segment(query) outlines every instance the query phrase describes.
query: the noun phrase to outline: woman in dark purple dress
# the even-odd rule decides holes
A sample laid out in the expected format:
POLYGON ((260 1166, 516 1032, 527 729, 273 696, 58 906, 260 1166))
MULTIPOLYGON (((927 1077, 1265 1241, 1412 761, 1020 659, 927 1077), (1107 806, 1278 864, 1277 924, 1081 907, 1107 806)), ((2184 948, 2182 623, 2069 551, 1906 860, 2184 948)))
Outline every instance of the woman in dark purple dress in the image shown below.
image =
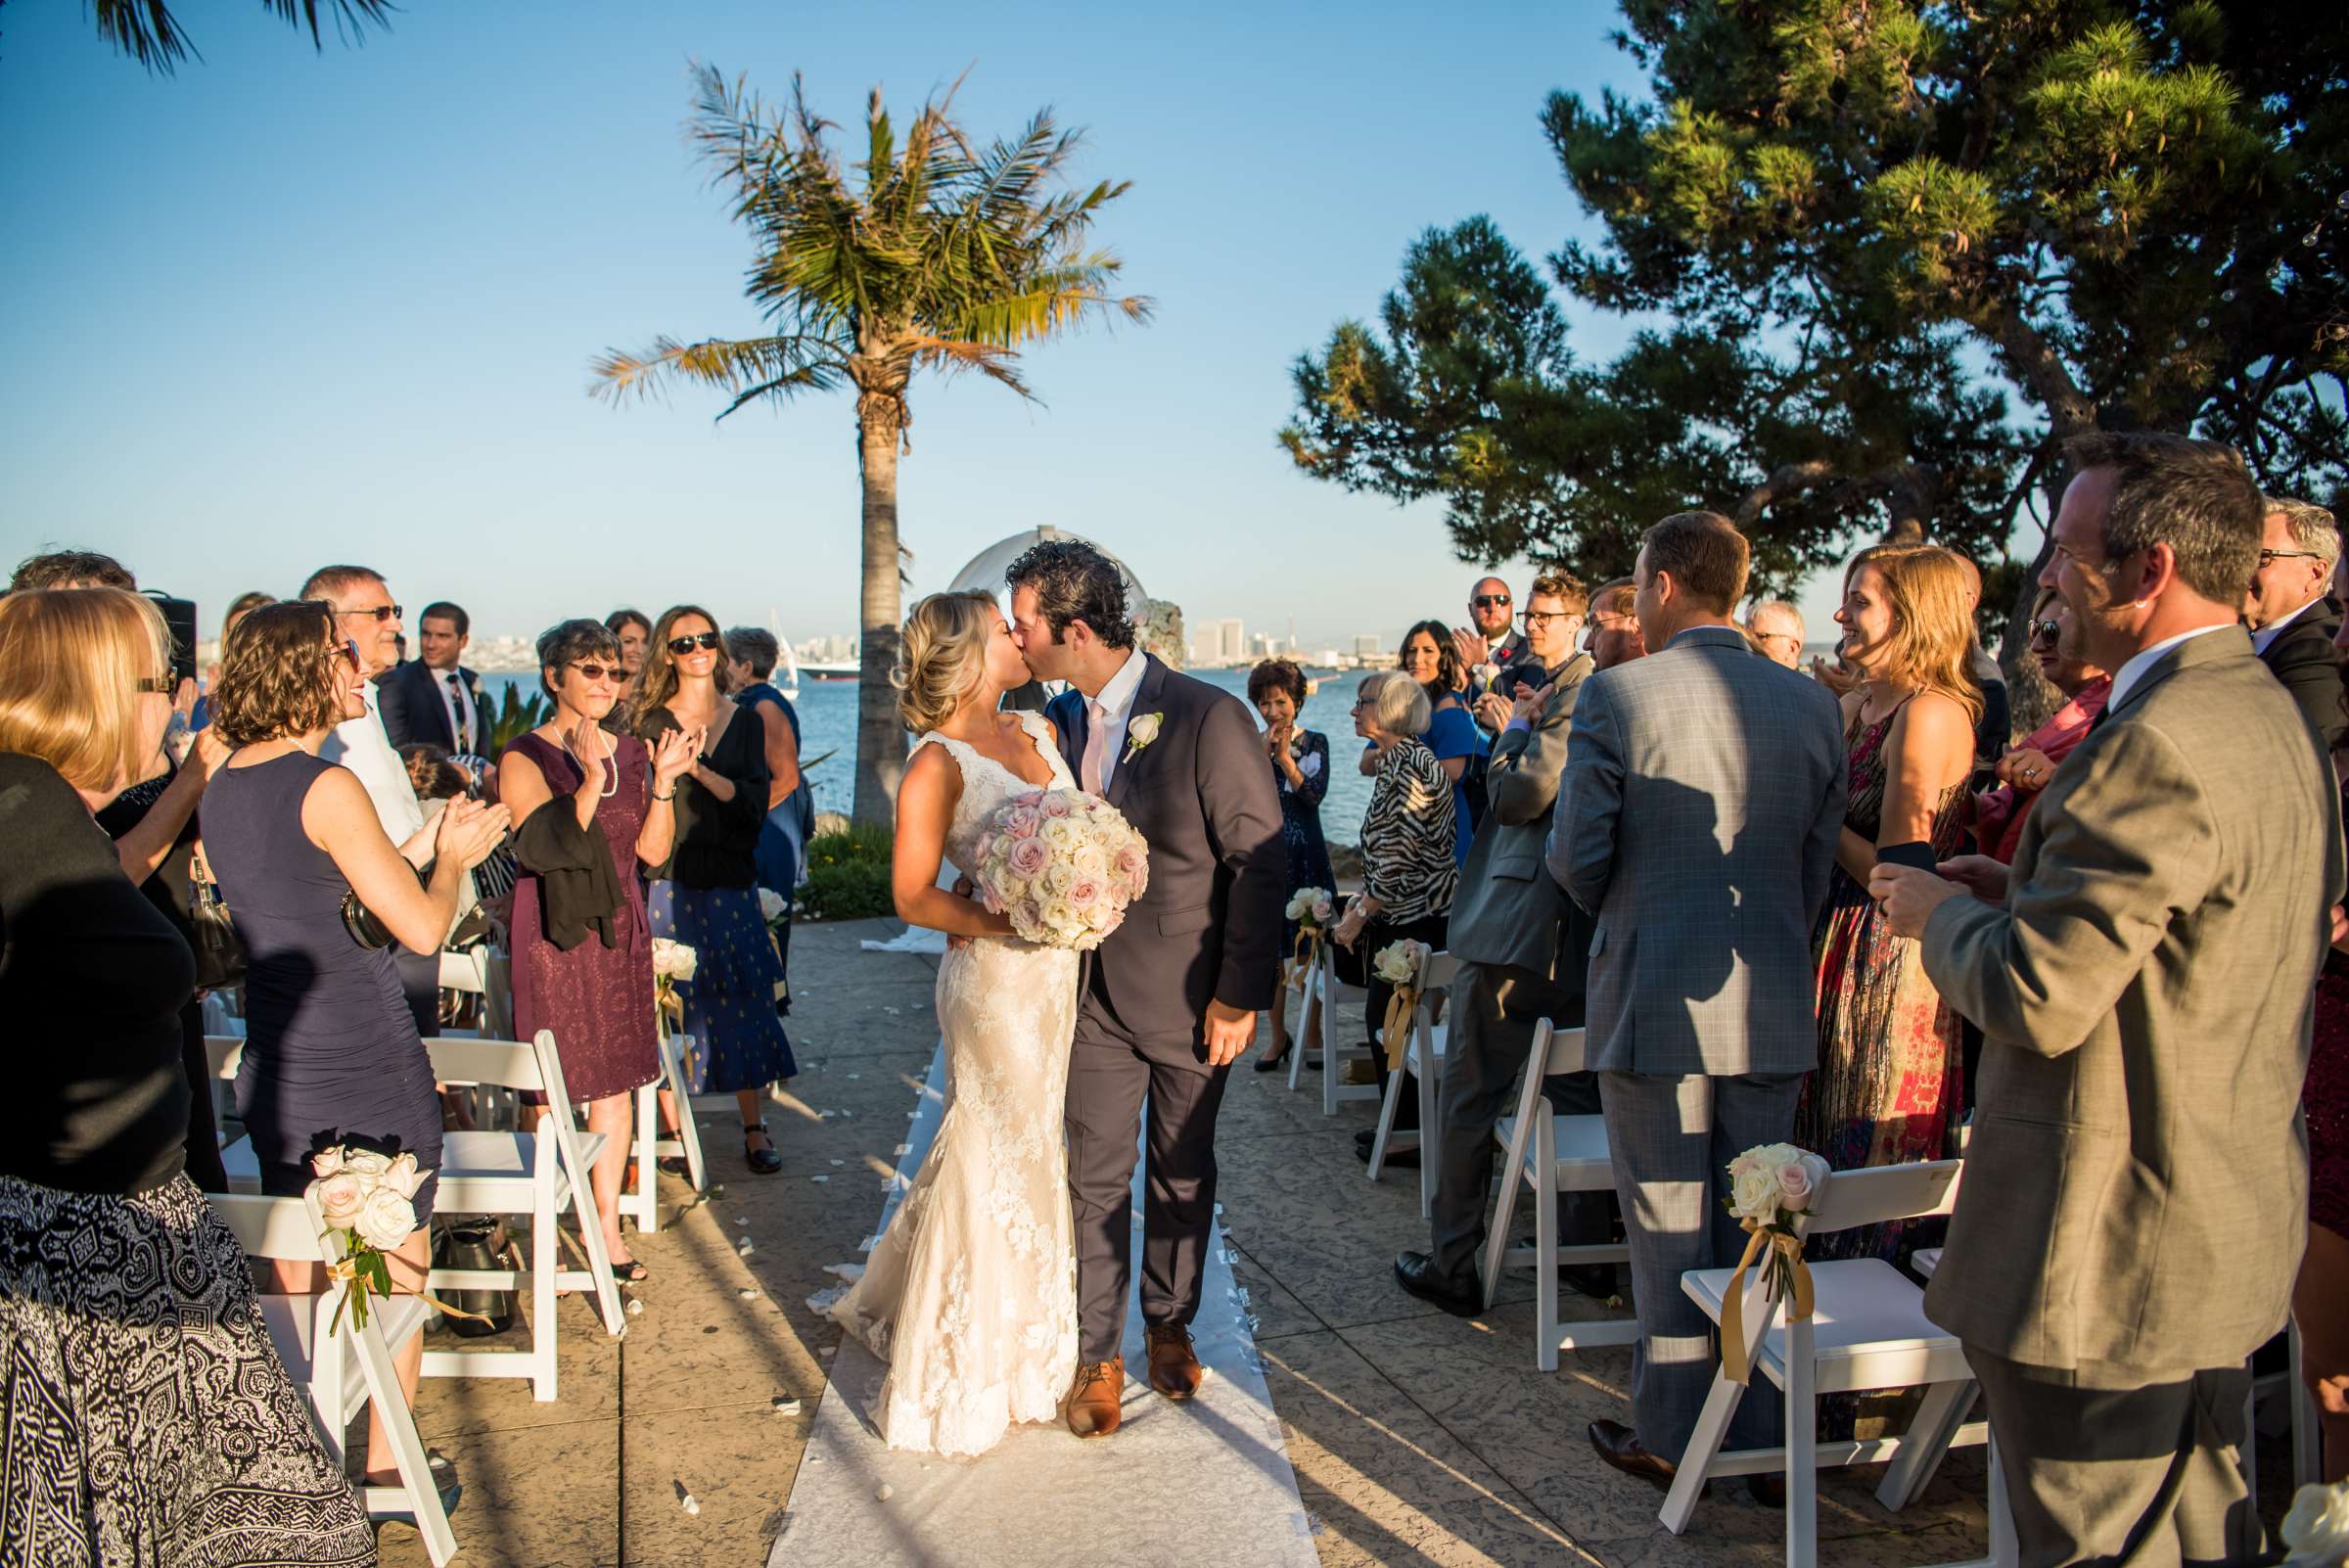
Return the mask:
POLYGON ((652 948, 638 867, 668 860, 674 838, 676 782, 698 756, 702 732, 670 731, 650 756, 642 741, 602 728, 623 679, 617 637, 598 622, 574 619, 551 628, 537 639, 543 685, 556 704, 549 722, 509 744, 500 759, 501 797, 514 812, 519 878, 512 926, 512 989, 517 1031, 526 1039, 552 1031, 571 1098, 589 1102, 588 1128, 607 1136, 591 1179, 616 1277, 637 1282, 647 1273, 621 1239, 617 1206, 632 1133, 631 1093, 658 1077, 652 948))
MULTIPOLYGON (((436 951, 453 917, 463 877, 502 840, 509 813, 472 802, 452 803, 441 818, 428 884, 388 838, 357 776, 316 755, 335 726, 367 714, 357 648, 337 636, 332 612, 313 600, 258 608, 244 618, 227 641, 213 722, 235 751, 211 777, 203 806, 204 850, 250 955, 245 987, 248 1038, 236 1085, 237 1103, 259 1162, 264 1194, 299 1196, 311 1180, 310 1156, 321 1147, 345 1143, 412 1155, 427 1174, 412 1198, 418 1225, 392 1255, 394 1288, 420 1290, 429 1265, 429 1223, 440 1156, 441 1117, 433 1073, 388 946, 364 947, 345 926, 340 906, 352 894, 397 941, 417 950, 436 951)), ((388 1439, 371 1424, 370 1484, 398 1485, 388 1439)), ((323 1288, 315 1266, 280 1265, 280 1287, 296 1293, 323 1288)), ((413 1341, 393 1359, 411 1398, 420 1363, 421 1341, 413 1341)))

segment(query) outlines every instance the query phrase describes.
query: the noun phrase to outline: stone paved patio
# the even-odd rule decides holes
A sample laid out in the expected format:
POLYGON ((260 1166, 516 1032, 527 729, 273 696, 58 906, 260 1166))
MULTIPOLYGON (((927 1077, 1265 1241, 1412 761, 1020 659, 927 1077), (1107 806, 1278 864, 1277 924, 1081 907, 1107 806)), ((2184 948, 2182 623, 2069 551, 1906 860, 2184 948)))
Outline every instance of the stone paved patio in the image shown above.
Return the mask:
MULTIPOLYGON (((804 1306, 871 1229, 935 1039, 932 959, 859 951, 858 939, 895 934, 888 922, 803 927, 794 938, 794 1038, 803 1073, 771 1112, 785 1173, 755 1178, 743 1168, 728 1107, 701 1111, 718 1192, 636 1246, 653 1278, 628 1293, 645 1304, 622 1342, 604 1337, 585 1300, 562 1302, 563 1398, 538 1406, 522 1380, 427 1380, 417 1412, 426 1443, 453 1460, 465 1491, 454 1524, 467 1566, 762 1564, 792 1489, 837 1333, 804 1306)), ((1683 1539, 1655 1523, 1661 1495, 1604 1469, 1585 1444, 1588 1421, 1625 1412, 1630 1351, 1568 1354, 1555 1374, 1534 1369, 1532 1279, 1520 1273, 1486 1318, 1464 1322, 1425 1307, 1394 1286, 1388 1268, 1397 1250, 1425 1243, 1410 1171, 1370 1185, 1350 1144, 1376 1107, 1357 1102, 1324 1120, 1316 1094, 1243 1069, 1233 1080, 1219 1128, 1225 1216, 1259 1320, 1257 1339, 1323 1568, 1504 1568, 1577 1561, 1628 1568, 1781 1562, 1781 1516, 1755 1506, 1735 1485, 1715 1488, 1683 1539)), ((1922 1500, 1899 1517, 1874 1503, 1875 1467, 1821 1476, 1819 1532, 1825 1567, 1955 1562, 1984 1551, 1982 1451, 1956 1453, 1922 1500)), ((1098 1559, 1074 1547, 1084 1499, 1057 1499, 999 1560, 1029 1568, 1098 1559)), ((384 1562, 405 1568, 427 1561, 413 1530, 385 1527, 384 1562)))

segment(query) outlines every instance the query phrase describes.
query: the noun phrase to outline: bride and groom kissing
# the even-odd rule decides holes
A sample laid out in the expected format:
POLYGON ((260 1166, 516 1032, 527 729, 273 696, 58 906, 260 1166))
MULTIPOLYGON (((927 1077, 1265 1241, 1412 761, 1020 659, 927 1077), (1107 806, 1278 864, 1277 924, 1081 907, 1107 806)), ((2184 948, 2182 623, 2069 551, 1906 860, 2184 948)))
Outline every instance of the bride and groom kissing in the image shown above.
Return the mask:
POLYGON ((945 1110, 936 1139, 856 1283, 828 1311, 891 1366, 873 1416, 890 1448, 953 1454, 984 1453, 1014 1423, 1063 1419, 1078 1437, 1108 1436, 1122 1421, 1136 1143, 1146 1144, 1140 1299, 1151 1387, 1174 1401, 1190 1399, 1205 1378, 1190 1337, 1215 1235, 1215 1122, 1230 1065, 1254 1039, 1256 1012, 1273 1004, 1285 893, 1278 801, 1253 718, 1237 698, 1175 671, 1139 649, 1118 566, 1081 540, 1039 542, 1009 567, 1010 621, 986 592, 932 595, 907 618, 897 677, 901 717, 917 738, 899 788, 892 884, 900 918, 950 937, 937 979, 937 1011, 946 1062, 945 1110), (1147 885, 1111 935, 1089 953, 1020 941, 1006 916, 966 896, 996 815, 1015 798, 1056 788, 1102 796, 1148 843, 1147 885), (1070 684, 1044 715, 1000 711, 1002 695, 1034 678, 1070 684), (952 890, 940 886, 942 863, 962 874, 952 890))

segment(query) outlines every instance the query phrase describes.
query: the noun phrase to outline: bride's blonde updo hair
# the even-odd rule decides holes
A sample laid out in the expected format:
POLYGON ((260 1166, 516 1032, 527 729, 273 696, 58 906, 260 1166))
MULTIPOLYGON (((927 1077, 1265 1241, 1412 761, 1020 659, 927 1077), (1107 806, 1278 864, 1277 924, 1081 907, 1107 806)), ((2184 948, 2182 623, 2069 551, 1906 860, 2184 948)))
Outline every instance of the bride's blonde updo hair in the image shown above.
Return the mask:
POLYGON ((917 736, 940 727, 971 694, 981 679, 986 647, 992 632, 993 596, 983 590, 931 594, 915 604, 902 628, 899 658, 892 676, 901 719, 906 728, 917 736))

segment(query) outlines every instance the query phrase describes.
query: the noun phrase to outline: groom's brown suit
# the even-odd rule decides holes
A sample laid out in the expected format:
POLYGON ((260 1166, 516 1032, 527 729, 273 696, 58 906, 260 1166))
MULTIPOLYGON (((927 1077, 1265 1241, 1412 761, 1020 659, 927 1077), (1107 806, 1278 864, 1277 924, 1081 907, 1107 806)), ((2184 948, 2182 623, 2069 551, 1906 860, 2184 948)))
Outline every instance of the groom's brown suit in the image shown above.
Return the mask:
MULTIPOLYGON (((1203 1042, 1209 1001, 1253 1011, 1273 1005, 1278 968, 1285 874, 1278 799, 1256 724, 1238 699, 1148 658, 1104 794, 1149 845, 1148 888, 1085 966, 1066 1101, 1082 1361, 1107 1360, 1121 1354, 1131 1266, 1131 1182, 1146 1095, 1148 1143, 1141 1305, 1145 1323, 1189 1323, 1198 1310, 1213 1227, 1216 1176, 1214 1126, 1228 1068, 1209 1068, 1203 1042), (1132 745, 1134 722, 1154 715, 1159 723, 1147 745, 1132 745)), ((1072 691, 1047 708, 1073 771, 1081 774, 1088 719, 1083 699, 1072 691)))

